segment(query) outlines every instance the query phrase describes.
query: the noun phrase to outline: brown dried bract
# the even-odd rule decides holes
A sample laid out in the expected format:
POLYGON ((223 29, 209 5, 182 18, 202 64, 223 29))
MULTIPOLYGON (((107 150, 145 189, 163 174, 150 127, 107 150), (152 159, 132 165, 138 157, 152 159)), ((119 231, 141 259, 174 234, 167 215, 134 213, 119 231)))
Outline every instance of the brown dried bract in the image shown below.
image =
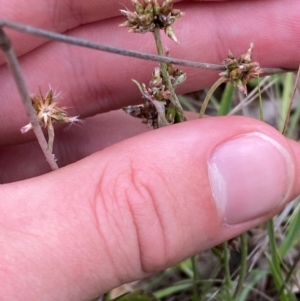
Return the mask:
MULTIPOLYGON (((138 87, 144 99, 144 104, 137 106, 130 106, 123 108, 124 111, 132 116, 142 119, 142 122, 154 128, 162 127, 168 125, 178 122, 178 112, 170 100, 171 94, 166 85, 164 81, 162 76, 160 67, 156 66, 152 74, 152 78, 148 86, 145 85, 133 80, 138 87)), ((180 70, 173 67, 174 66, 170 64, 166 66, 172 84, 174 88, 186 80, 186 74, 180 70)))
POLYGON ((219 75, 226 78, 243 93, 247 95, 247 84, 251 79, 259 77, 259 75, 262 71, 260 67, 258 62, 252 62, 252 51, 254 46, 252 42, 249 48, 245 54, 243 54, 237 58, 234 58, 234 56, 229 50, 228 57, 222 62, 226 66, 226 70, 219 75))

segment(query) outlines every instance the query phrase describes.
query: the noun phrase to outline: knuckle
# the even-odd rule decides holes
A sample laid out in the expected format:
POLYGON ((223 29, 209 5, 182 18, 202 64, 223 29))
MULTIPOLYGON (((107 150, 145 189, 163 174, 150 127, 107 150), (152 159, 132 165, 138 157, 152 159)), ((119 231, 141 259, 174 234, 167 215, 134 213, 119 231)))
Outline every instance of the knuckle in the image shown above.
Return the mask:
POLYGON ((146 171, 136 168, 133 163, 131 167, 130 181, 131 189, 127 193, 127 198, 126 202, 128 203, 137 236, 140 256, 141 267, 143 271, 147 273, 159 270, 165 262, 167 257, 166 251, 165 226, 165 222, 163 212, 159 206, 160 198, 157 196, 160 194, 155 191, 156 187, 156 181, 162 181, 157 172, 151 171, 151 175, 155 174, 155 180, 150 176, 148 177, 150 171, 144 172, 146 171))
POLYGON ((128 265, 128 269, 134 269, 135 274, 138 268, 142 274, 149 273, 160 270, 168 264, 168 258, 165 234, 166 222, 164 218, 164 213, 160 204, 160 192, 156 191, 155 186, 165 180, 157 174, 157 170, 145 171, 142 166, 136 164, 129 159, 127 163, 122 162, 121 166, 115 162, 109 164, 110 173, 104 173, 99 181, 95 198, 98 226, 100 230, 101 224, 106 223, 109 228, 105 234, 102 226, 101 235, 105 240, 108 249, 118 249, 117 256, 112 255, 111 260, 117 270, 121 266, 117 263, 121 260, 124 270, 124 260, 128 265), (118 167, 117 172, 111 177, 112 164, 118 167), (102 220, 104 216, 106 221, 102 220))

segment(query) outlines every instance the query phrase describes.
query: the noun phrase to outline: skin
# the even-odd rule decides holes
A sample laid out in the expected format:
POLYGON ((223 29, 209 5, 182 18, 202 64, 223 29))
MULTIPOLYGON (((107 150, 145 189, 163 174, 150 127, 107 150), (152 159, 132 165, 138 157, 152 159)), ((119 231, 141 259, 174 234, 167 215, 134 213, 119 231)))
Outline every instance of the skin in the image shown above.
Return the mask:
MULTIPOLYGON (((12 300, 88 300, 120 284, 139 279, 213 246, 267 220, 300 193, 299 169, 300 165, 300 148, 298 144, 283 137, 273 128, 256 120, 240 117, 205 118, 154 131, 147 129, 140 122, 119 111, 109 112, 122 106, 141 102, 139 93, 134 84, 130 84, 130 77, 147 83, 154 64, 52 42, 7 30, 13 41, 29 90, 38 93, 39 86, 46 93, 49 83, 63 93, 62 105, 69 107, 70 115, 78 115, 82 118, 89 117, 80 125, 67 130, 57 129, 54 152, 62 169, 51 173, 31 133, 22 136, 19 129, 28 122, 3 57, 0 58, 1 105, 0 144, 1 193, 0 214, 0 278, 1 282, 0 295, 12 300), (207 162, 217 146, 241 135, 255 132, 263 133, 281 145, 290 156, 295 171, 287 180, 292 183, 284 203, 274 205, 267 213, 258 211, 263 202, 256 202, 257 215, 231 227, 226 224, 216 207, 208 175, 207 162)), ((300 57, 299 1, 225 1, 197 2, 181 1, 177 6, 187 13, 174 27, 181 45, 165 40, 173 57, 220 64, 229 49, 237 54, 244 53, 251 41, 255 43, 254 60, 264 67, 298 68, 300 57)), ((148 35, 127 34, 126 29, 116 26, 124 20, 119 16, 120 1, 89 0, 85 1, 32 1, 1 1, 0 8, 3 18, 116 46, 154 53, 153 39, 148 35)), ((217 78, 217 72, 185 68, 189 79, 177 92, 181 93, 200 89, 211 85, 217 78)), ((124 1, 125 6, 130 7, 130 1, 124 1)))

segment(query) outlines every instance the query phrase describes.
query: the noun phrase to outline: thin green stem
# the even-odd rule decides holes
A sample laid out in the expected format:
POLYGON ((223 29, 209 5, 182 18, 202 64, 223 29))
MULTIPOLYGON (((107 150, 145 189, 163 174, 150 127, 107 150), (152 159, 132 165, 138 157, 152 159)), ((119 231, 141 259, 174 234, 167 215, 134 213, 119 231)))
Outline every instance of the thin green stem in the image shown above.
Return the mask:
MULTIPOLYGON (((169 74, 167 69, 167 65, 165 62, 161 62, 160 65, 161 73, 167 88, 170 92, 171 96, 171 99, 170 99, 173 104, 177 109, 177 113, 178 113, 180 117, 180 121, 186 121, 186 118, 179 100, 176 94, 172 83, 171 82, 169 74)), ((161 39, 160 30, 159 28, 155 28, 153 33, 157 50, 158 54, 161 56, 165 56, 163 48, 161 39)))
POLYGON ((294 85, 293 90, 289 104, 289 105, 286 116, 284 125, 282 130, 282 134, 285 135, 286 130, 289 120, 292 108, 293 102, 295 97, 296 89, 297 91, 297 86, 300 74, 300 64, 298 70, 296 77, 294 85))
POLYGON ((198 287, 199 281, 199 275, 197 265, 197 256, 192 256, 194 257, 191 257, 193 273, 193 295, 192 300, 194 301, 198 301, 199 299, 199 291, 198 287))
MULTIPOLYGON (((284 279, 280 265, 280 260, 277 251, 276 244, 276 240, 274 227, 274 223, 273 219, 272 219, 268 221, 267 225, 269 241, 270 250, 271 254, 271 258, 273 273, 274 281, 276 286, 280 291, 280 289, 284 282, 284 279)), ((286 294, 282 294, 281 296, 281 300, 288 301, 286 294)))
POLYGON ((247 233, 244 233, 240 235, 241 245, 241 263, 240 265, 238 283, 236 289, 234 293, 234 298, 235 300, 239 300, 240 295, 243 289, 245 279, 247 272, 247 260, 248 250, 247 233))
POLYGON ((298 254, 294 261, 294 262, 289 271, 286 277, 286 278, 283 283, 276 296, 275 296, 273 301, 278 300, 282 293, 283 293, 287 283, 288 283, 293 274, 293 273, 297 267, 299 262, 300 262, 300 252, 298 252, 298 254))
POLYGON ((224 251, 223 256, 223 262, 225 273, 225 289, 228 301, 229 300, 231 300, 231 293, 232 287, 230 269, 230 265, 229 267, 230 261, 230 253, 228 245, 228 243, 227 241, 223 243, 223 247, 224 251))
POLYGON ((204 115, 210 99, 211 99, 211 97, 217 88, 223 83, 227 81, 228 80, 224 77, 220 77, 213 85, 209 90, 205 98, 201 107, 200 113, 199 114, 199 118, 202 118, 204 115))
POLYGON ((291 73, 287 73, 284 77, 284 79, 282 83, 283 84, 283 88, 281 98, 281 108, 280 113, 279 128, 281 132, 283 132, 284 126, 287 121, 287 116, 289 115, 288 111, 291 104, 291 98, 293 86, 293 74, 291 73))
POLYGON ((227 82, 225 86, 225 88, 222 94, 221 100, 220 101, 220 105, 218 111, 218 116, 225 116, 229 114, 232 103, 233 96, 234 92, 234 87, 232 83, 228 82, 227 82))

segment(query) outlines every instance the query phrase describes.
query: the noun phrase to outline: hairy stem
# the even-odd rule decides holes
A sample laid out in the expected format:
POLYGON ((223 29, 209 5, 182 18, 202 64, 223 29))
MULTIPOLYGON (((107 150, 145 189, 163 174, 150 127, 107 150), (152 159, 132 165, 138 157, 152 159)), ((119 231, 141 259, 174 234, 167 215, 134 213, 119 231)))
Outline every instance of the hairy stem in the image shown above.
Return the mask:
POLYGON ((52 170, 59 169, 52 154, 48 147, 48 145, 36 116, 36 113, 32 105, 25 83, 18 60, 14 51, 10 40, 1 27, 0 30, 0 48, 2 49, 12 73, 19 93, 20 95, 29 120, 32 126, 32 128, 40 146, 45 156, 47 161, 52 169, 52 170))
MULTIPOLYGON (((170 99, 173 105, 175 106, 180 117, 180 121, 186 121, 186 118, 179 100, 176 94, 172 83, 171 82, 169 74, 167 70, 167 65, 165 62, 161 62, 160 65, 162 76, 166 84, 168 90, 170 91, 171 95, 171 99, 170 99)), ((153 33, 155 40, 157 51, 160 56, 164 56, 164 53, 162 44, 161 39, 160 30, 159 28, 155 28, 153 33)))

